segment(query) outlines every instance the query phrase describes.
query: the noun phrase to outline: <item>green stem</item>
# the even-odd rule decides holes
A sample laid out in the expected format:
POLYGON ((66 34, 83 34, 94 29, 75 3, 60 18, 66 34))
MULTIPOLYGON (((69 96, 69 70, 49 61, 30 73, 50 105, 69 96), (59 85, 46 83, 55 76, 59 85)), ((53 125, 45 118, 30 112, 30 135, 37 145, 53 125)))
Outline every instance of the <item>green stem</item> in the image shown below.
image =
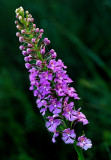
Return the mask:
POLYGON ((81 149, 78 145, 77 147, 77 142, 75 140, 74 145, 74 147, 76 151, 78 156, 78 160, 84 160, 84 157, 81 149))

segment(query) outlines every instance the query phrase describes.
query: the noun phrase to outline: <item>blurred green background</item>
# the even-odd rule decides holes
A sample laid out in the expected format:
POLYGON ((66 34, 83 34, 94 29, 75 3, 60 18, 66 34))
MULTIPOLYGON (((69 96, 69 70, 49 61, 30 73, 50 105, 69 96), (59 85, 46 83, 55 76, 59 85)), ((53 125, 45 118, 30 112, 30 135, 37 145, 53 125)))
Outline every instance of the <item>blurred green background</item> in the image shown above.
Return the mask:
POLYGON ((24 62, 23 57, 19 48, 20 43, 15 35, 16 31, 17 31, 14 23, 15 19, 15 9, 22 6, 32 14, 35 19, 35 22, 39 28, 44 28, 45 31, 44 36, 49 38, 51 42, 49 49, 54 48, 58 54, 58 58, 61 58, 68 67, 67 71, 69 75, 75 82, 73 85, 81 98, 76 107, 82 107, 82 109, 89 121, 89 125, 83 127, 87 137, 91 139, 94 147, 85 152, 84 150, 85 160, 111 160, 111 69, 111 0, 36 0, 0 0, 0 160, 63 160, 78 159, 72 145, 65 145, 59 137, 57 143, 53 144, 51 141, 51 136, 45 127, 45 123, 36 106, 35 100, 31 91, 29 91, 29 80, 27 71, 24 66, 24 62))

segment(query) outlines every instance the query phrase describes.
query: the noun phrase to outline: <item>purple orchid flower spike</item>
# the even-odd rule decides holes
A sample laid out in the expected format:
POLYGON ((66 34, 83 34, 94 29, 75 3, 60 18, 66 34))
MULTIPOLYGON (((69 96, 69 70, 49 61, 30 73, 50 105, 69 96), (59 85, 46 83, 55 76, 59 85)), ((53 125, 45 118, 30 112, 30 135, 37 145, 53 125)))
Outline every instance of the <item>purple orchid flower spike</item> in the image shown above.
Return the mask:
POLYGON ((76 98, 78 100, 80 99, 74 88, 69 85, 74 81, 67 75, 66 67, 67 68, 64 64, 60 59, 56 60, 57 54, 53 48, 47 52, 45 47, 50 44, 50 40, 47 38, 42 39, 42 34, 43 36, 44 30, 42 29, 36 28, 36 24, 34 24, 34 20, 31 15, 28 11, 24 11, 23 7, 16 9, 16 15, 17 21, 15 21, 16 27, 19 31, 15 34, 19 38, 19 42, 23 44, 19 47, 24 57, 25 63, 25 67, 29 70, 30 90, 32 90, 35 97, 37 106, 40 110, 40 112, 44 117, 46 121, 46 126, 48 130, 53 133, 52 142, 54 143, 56 142, 55 138, 62 134, 62 140, 67 144, 74 144, 74 145, 80 160, 82 154, 81 149, 87 150, 87 149, 92 147, 91 141, 84 136, 77 138, 75 127, 75 124, 82 122, 84 126, 89 123, 84 114, 79 110, 81 109, 76 110, 73 102, 76 98))

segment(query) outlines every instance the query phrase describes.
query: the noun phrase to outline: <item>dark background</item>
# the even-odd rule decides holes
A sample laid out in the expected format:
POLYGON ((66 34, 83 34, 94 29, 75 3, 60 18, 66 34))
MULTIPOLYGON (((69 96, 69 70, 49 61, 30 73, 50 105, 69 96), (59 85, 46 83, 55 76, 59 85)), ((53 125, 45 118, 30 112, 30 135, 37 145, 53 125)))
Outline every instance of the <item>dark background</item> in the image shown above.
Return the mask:
POLYGON ((49 49, 54 48, 58 54, 58 58, 62 59, 68 67, 67 71, 69 75, 74 81, 73 85, 81 98, 77 104, 76 108, 82 107, 82 109, 89 121, 89 125, 83 127, 86 136, 92 140, 93 147, 87 151, 84 151, 85 160, 111 160, 111 98, 111 22, 111 0, 25 0, 0 0, 0 160, 63 160, 78 159, 72 145, 67 145, 62 142, 61 138, 58 138, 56 144, 51 143, 51 136, 45 127, 45 123, 36 106, 35 99, 32 92, 29 89, 29 82, 28 73, 24 66, 24 62, 23 57, 19 48, 20 43, 15 35, 17 30, 14 23, 15 19, 15 9, 22 6, 32 14, 38 27, 45 30, 44 36, 49 38, 51 42, 49 49))

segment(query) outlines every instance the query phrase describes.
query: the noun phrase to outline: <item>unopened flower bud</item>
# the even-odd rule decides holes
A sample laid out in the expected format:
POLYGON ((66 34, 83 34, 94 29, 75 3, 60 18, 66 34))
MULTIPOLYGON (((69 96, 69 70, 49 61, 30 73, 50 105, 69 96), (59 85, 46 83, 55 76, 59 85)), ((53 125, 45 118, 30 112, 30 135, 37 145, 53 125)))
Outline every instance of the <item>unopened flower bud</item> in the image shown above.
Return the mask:
POLYGON ((23 42, 24 38, 23 40, 23 37, 19 37, 19 41, 22 42, 23 42))
POLYGON ((39 32, 39 28, 36 28, 35 31, 37 34, 39 32))
POLYGON ((54 53, 54 49, 51 49, 50 52, 52 55, 54 53))
POLYGON ((31 41, 33 42, 31 43, 33 43, 37 42, 36 41, 35 37, 34 39, 33 37, 31 41))
POLYGON ((24 48, 24 46, 22 44, 19 48, 21 49, 19 50, 23 50, 24 48))
POLYGON ((30 54, 32 50, 29 48, 27 48, 27 53, 30 54))
POLYGON ((24 60, 27 62, 31 61, 31 55, 24 57, 24 60))
POLYGON ((55 51, 52 55, 52 58, 56 58, 57 56, 56 52, 55 51))
POLYGON ((21 28, 20 25, 17 25, 16 28, 19 29, 21 28))
POLYGON ((36 28, 36 24, 33 24, 33 27, 36 28))
POLYGON ((31 67, 31 64, 29 63, 25 63, 25 67, 28 69, 32 68, 31 67))
POLYGON ((29 18, 28 17, 27 22, 31 22, 31 18, 29 18))
POLYGON ((29 12, 27 11, 24 13, 29 14, 29 12))
POLYGON ((32 47, 33 45, 29 43, 28 42, 28 47, 32 47))
POLYGON ((24 56, 28 55, 26 51, 22 51, 22 53, 24 56))
POLYGON ((18 21, 15 21, 16 26, 18 23, 18 21))
POLYGON ((41 66, 42 62, 41 60, 36 60, 36 64, 37 66, 41 66))
POLYGON ((48 45, 50 44, 50 40, 47 39, 49 38, 44 38, 44 44, 45 42, 47 46, 48 45))
POLYGON ((19 37, 20 35, 20 33, 18 32, 16 32, 16 36, 19 37))
POLYGON ((32 15, 30 14, 27 16, 30 18, 32 18, 32 15))
POLYGON ((22 20, 22 16, 19 16, 19 20, 22 20))
POLYGON ((42 29, 41 28, 39 32, 41 33, 44 33, 44 30, 42 29))
POLYGON ((41 54, 45 54, 45 48, 43 48, 42 50, 41 48, 41 52, 40 50, 41 54))
POLYGON ((34 18, 31 18, 31 22, 34 22, 34 18))
POLYGON ((24 34, 25 34, 25 30, 21 30, 21 33, 24 34))
POLYGON ((42 38, 42 34, 40 34, 38 38, 40 38, 38 39, 42 38))

